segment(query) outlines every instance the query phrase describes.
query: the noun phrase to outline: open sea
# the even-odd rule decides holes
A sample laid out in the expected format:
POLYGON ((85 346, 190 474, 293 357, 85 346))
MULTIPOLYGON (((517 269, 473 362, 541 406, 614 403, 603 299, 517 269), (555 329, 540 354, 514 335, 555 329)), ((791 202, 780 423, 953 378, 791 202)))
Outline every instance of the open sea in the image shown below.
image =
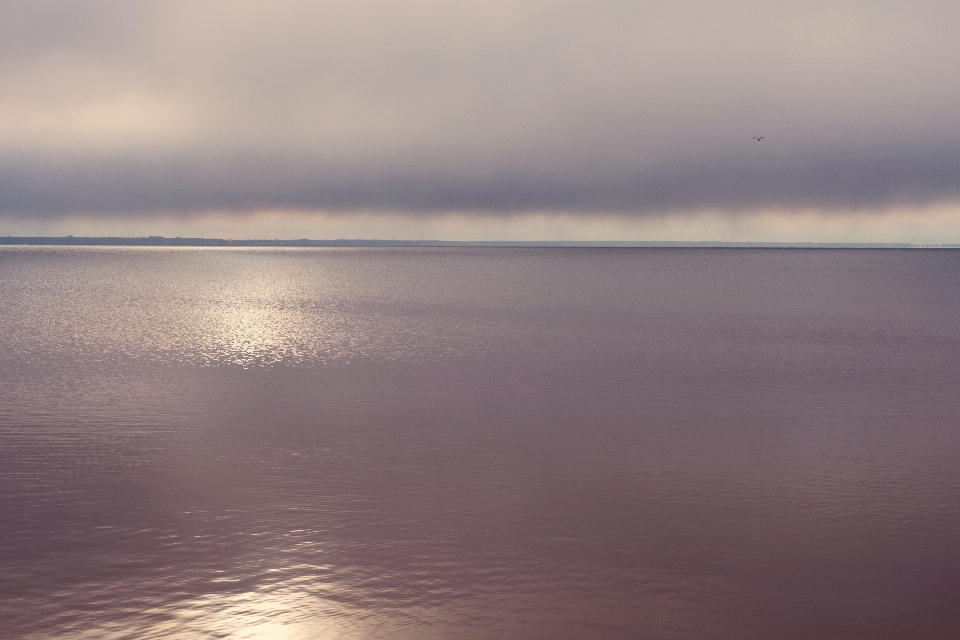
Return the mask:
POLYGON ((960 637, 960 250, 569 248, 260 248, 0 247, 0 638, 367 639, 936 639, 960 637))

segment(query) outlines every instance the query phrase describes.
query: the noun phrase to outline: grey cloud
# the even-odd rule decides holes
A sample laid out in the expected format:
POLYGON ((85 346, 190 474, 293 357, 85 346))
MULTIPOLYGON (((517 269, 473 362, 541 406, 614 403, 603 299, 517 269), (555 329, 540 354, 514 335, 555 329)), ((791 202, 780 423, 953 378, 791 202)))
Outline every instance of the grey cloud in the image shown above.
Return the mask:
POLYGON ((960 70, 960 10, 946 2, 669 2, 353 2, 34 2, 0 2, 0 213, 33 216, 86 212, 283 208, 485 209, 500 211, 535 209, 669 211, 691 208, 785 207, 862 208, 937 202, 960 197, 960 70))
POLYGON ((507 173, 465 174, 436 171, 425 175, 413 169, 406 175, 330 176, 324 170, 280 160, 264 164, 260 159, 200 161, 162 164, 132 161, 63 168, 10 166, 0 169, 0 210, 38 215, 96 211, 125 213, 179 210, 286 208, 297 209, 377 208, 432 211, 457 209, 502 211, 539 209, 661 212, 708 208, 881 208, 893 205, 923 205, 960 197, 960 155, 955 150, 929 149, 920 154, 895 151, 870 157, 824 156, 794 162, 761 160, 737 163, 684 163, 631 174, 582 170, 575 175, 507 173))

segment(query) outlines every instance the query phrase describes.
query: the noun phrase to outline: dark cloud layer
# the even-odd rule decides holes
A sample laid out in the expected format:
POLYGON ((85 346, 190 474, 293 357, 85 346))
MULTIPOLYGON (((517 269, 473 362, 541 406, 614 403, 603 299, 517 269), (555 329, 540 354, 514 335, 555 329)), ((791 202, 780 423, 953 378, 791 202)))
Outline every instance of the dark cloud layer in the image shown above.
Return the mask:
POLYGON ((648 2, 363 2, 61 2, 0 0, 0 213, 39 218, 74 213, 283 209, 491 210, 661 211, 768 208, 865 209, 960 200, 960 69, 960 12, 953 2, 648 2))
POLYGON ((743 209, 804 207, 853 209, 866 207, 919 206, 960 197, 960 153, 936 148, 917 153, 899 150, 862 156, 836 155, 792 161, 760 159, 738 162, 689 162, 647 171, 593 172, 589 168, 570 174, 491 173, 467 175, 454 172, 406 170, 406 175, 372 174, 335 177, 310 165, 263 159, 153 162, 123 159, 86 166, 51 166, 42 162, 11 164, 0 169, 0 210, 35 215, 55 215, 73 212, 131 212, 280 208, 291 209, 339 209, 378 208, 408 211, 546 209, 657 212, 709 208, 743 209))

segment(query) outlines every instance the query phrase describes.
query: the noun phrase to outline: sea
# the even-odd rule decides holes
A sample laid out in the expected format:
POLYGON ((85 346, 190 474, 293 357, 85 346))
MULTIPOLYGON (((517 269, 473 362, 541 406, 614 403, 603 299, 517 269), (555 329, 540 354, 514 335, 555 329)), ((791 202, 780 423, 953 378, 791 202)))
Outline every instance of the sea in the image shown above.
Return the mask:
POLYGON ((0 246, 0 637, 23 639, 581 639, 872 639, 960 637, 960 249, 880 249, 401 247, 269 248, 0 246))

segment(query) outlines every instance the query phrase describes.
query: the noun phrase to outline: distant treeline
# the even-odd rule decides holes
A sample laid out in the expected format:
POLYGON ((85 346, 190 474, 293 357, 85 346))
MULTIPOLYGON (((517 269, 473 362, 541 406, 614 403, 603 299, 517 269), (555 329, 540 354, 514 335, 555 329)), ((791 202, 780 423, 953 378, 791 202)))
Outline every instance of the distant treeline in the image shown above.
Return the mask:
POLYGON ((894 248, 898 249, 917 248, 960 248, 960 244, 946 244, 942 245, 899 243, 832 243, 788 242, 736 242, 626 241, 451 241, 429 240, 379 240, 347 239, 325 240, 298 239, 292 240, 266 239, 235 240, 212 238, 170 238, 159 236, 135 237, 22 237, 0 236, 0 245, 64 245, 87 246, 162 246, 185 247, 615 247, 628 248, 632 247, 747 248, 894 248))

